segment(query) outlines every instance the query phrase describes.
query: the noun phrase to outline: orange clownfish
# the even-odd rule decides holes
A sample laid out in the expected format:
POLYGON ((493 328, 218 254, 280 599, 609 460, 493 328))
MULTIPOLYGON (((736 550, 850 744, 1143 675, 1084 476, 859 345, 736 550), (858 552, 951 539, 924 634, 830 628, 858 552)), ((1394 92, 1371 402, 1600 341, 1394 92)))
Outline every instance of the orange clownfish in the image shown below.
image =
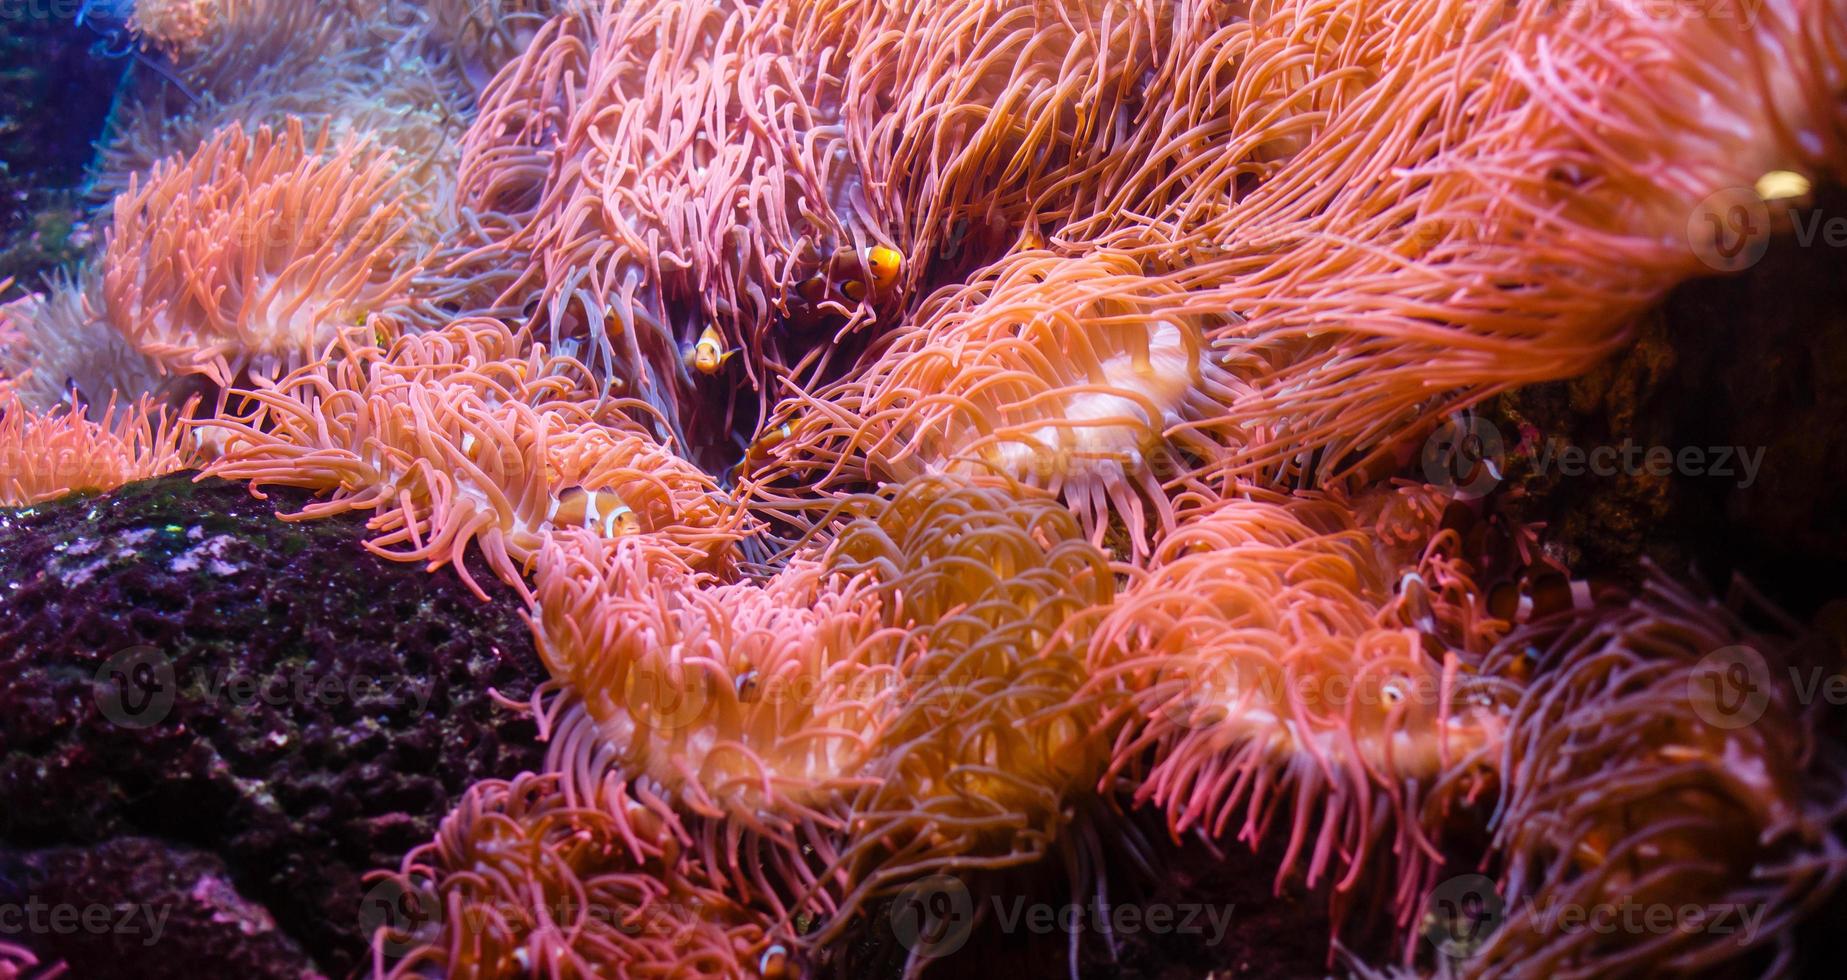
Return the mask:
POLYGON ((887 291, 896 285, 902 273, 904 260, 902 254, 892 248, 880 245, 866 249, 865 260, 866 267, 871 274, 873 285, 878 291, 887 291))
POLYGON ((579 486, 564 491, 559 497, 553 500, 548 520, 556 527, 580 527, 601 531, 605 536, 614 537, 631 536, 642 532, 640 517, 611 490, 589 491, 579 486))
POLYGON ((774 428, 765 430, 752 442, 746 448, 744 456, 732 467, 733 478, 741 477, 768 462, 772 451, 793 435, 792 424, 785 423, 774 428))
POLYGON ((701 335, 697 343, 690 346, 683 352, 687 365, 702 374, 709 376, 718 373, 742 348, 724 349, 723 337, 714 326, 707 326, 701 335))
MULTIPOLYGON (((851 249, 842 249, 836 255, 832 271, 833 277, 839 281, 840 291, 849 301, 858 302, 865 298, 867 282, 859 276, 863 270, 875 292, 886 293, 896 286, 903 270, 904 259, 901 253, 887 246, 879 245, 860 250, 856 253, 851 249)), ((806 294, 814 288, 808 283, 804 283, 804 295, 812 301, 819 301, 806 294)))

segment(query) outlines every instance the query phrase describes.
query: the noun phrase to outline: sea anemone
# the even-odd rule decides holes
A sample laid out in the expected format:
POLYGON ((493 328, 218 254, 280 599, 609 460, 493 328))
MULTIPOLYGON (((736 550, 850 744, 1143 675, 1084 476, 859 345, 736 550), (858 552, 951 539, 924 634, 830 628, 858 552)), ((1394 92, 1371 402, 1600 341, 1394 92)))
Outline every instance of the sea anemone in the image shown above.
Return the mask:
MULTIPOLYGON (((1108 228, 1092 223, 1094 242, 1128 248, 1172 271, 1175 285, 1242 315, 1211 338, 1269 365, 1227 414, 1250 438, 1222 467, 1227 474, 1325 481, 1396 450, 1419 421, 1510 387, 1580 373, 1625 342, 1628 322, 1679 280, 1712 270, 1698 260, 1708 195, 1743 192, 1745 205, 1765 207, 1750 189, 1767 167, 1819 168, 1838 142, 1843 12, 1837 3, 1769 4, 1754 21, 1675 10, 1661 15, 1626 4, 1456 4, 1428 0, 1371 5, 1284 3, 1252 21, 1255 37, 1235 76, 1260 82, 1307 65, 1339 93, 1323 113, 1289 114, 1286 131, 1301 150, 1254 169, 1251 178, 1193 182, 1156 212, 1126 207, 1108 228)), ((1232 145, 1251 154, 1250 137, 1232 145)))
POLYGON ((912 259, 906 283, 922 289, 953 282, 1016 245, 1058 234, 1072 218, 1088 214, 1099 184, 1118 174, 1141 169, 1141 159, 1121 151, 1128 128, 1122 123, 1140 110, 1165 45, 1173 42, 1175 15, 1206 15, 1147 0, 1084 0, 1068 3, 929 3, 906 5, 831 1, 787 3, 798 19, 796 51, 815 54, 823 95, 843 131, 845 150, 856 163, 830 195, 854 225, 884 234, 912 259))
POLYGON ((587 343, 586 361, 620 378, 671 421, 681 442, 727 424, 730 407, 716 420, 693 425, 702 378, 682 357, 707 327, 716 327, 728 347, 759 336, 768 325, 778 283, 806 241, 852 241, 832 216, 827 194, 841 183, 826 109, 814 103, 775 4, 722 6, 679 1, 655 4, 603 4, 562 14, 491 84, 467 143, 460 184, 462 205, 478 213, 531 214, 530 220, 500 225, 508 237, 490 244, 512 257, 529 256, 537 289, 533 316, 548 326, 554 348, 569 336, 587 343))
POLYGON ((660 787, 662 797, 715 828, 702 845, 709 865, 732 868, 734 891, 776 908, 784 920, 803 914, 829 917, 817 938, 839 934, 868 899, 937 870, 1010 867, 1050 852, 1108 760, 1097 703, 1079 697, 1087 626, 1110 600, 1115 583, 1109 564, 1058 503, 1020 488, 980 487, 932 476, 846 500, 819 558, 794 557, 765 584, 722 584, 694 574, 644 541, 561 535, 539 561, 535 630, 547 663, 566 694, 547 709, 559 721, 547 768, 564 774, 573 799, 589 798, 606 777, 660 787))
POLYGON ((431 34, 446 47, 457 65, 477 90, 484 89, 487 83, 506 63, 526 50, 537 33, 562 5, 558 0, 430 0, 425 4, 431 34))
POLYGON ((0 307, 0 377, 12 382, 14 392, 29 410, 44 413, 66 404, 95 415, 111 397, 131 399, 149 395, 159 399, 177 387, 151 360, 132 347, 104 316, 99 277, 88 270, 73 277, 61 276, 53 280, 46 293, 30 294, 0 307))
POLYGON ((169 157, 190 155, 226 126, 285 128, 290 119, 300 120, 307 132, 325 131, 335 145, 348 138, 366 138, 396 153, 396 164, 417 191, 410 200, 420 211, 421 237, 436 238, 446 223, 466 118, 467 92, 448 71, 392 47, 381 51, 366 49, 304 65, 267 65, 252 72, 247 85, 226 93, 205 93, 197 102, 176 110, 157 104, 130 105, 117 117, 99 151, 86 190, 90 198, 108 203, 127 190, 135 178, 147 184, 155 167, 169 157))
POLYGON ((1512 716, 1500 761, 1502 793, 1493 826, 1504 918, 1490 935, 1448 935, 1470 976, 1631 976, 1696 975, 1753 954, 1766 975, 1786 973, 1794 956, 1792 925, 1847 877, 1847 851, 1838 835, 1847 808, 1847 773, 1837 749, 1817 737, 1819 705, 1803 706, 1790 680, 1816 659, 1795 638, 1747 625, 1738 613, 1654 574, 1628 604, 1607 604, 1542 620, 1507 637, 1485 664, 1487 674, 1531 671, 1532 679, 1512 716))
POLYGON ((183 54, 202 46, 219 30, 238 5, 221 0, 136 0, 128 26, 148 45, 167 54, 183 54))
POLYGON ((331 348, 326 358, 279 381, 234 390, 249 409, 203 423, 220 434, 222 455, 205 470, 206 475, 330 491, 330 497, 286 518, 305 519, 352 511, 376 511, 369 526, 383 533, 366 547, 396 560, 425 560, 434 568, 451 563, 468 579, 458 557, 472 541, 503 581, 526 593, 523 574, 551 529, 574 526, 650 536, 694 563, 723 562, 733 541, 746 533, 743 514, 719 500, 715 483, 623 417, 621 401, 602 399, 582 364, 526 345, 498 320, 463 319, 438 332, 404 337, 387 349, 373 343, 386 324, 376 317, 331 348))
POLYGON ((247 371, 269 379, 307 363, 332 340, 339 329, 403 301, 417 265, 410 211, 403 207, 412 190, 394 155, 371 141, 351 136, 334 146, 324 129, 310 142, 300 121, 292 119, 281 132, 263 126, 250 136, 238 125, 225 128, 189 158, 158 165, 143 187, 136 179, 114 205, 114 223, 104 255, 104 292, 110 317, 138 348, 171 370, 201 374, 223 387, 247 371))
POLYGON ((289 0, 135 0, 127 25, 143 47, 163 59, 191 93, 228 92, 242 85, 248 74, 263 66, 287 63, 299 67, 336 54, 354 42, 363 17, 358 6, 337 2, 293 2, 289 0))
POLYGON ((1074 518, 1056 501, 1013 484, 978 485, 931 475, 851 498, 842 507, 853 518, 837 530, 823 563, 831 572, 874 576, 886 594, 889 620, 912 631, 919 648, 901 665, 902 693, 897 710, 882 727, 864 786, 852 795, 844 815, 850 838, 829 861, 820 882, 835 879, 846 886, 833 921, 814 941, 836 934, 865 900, 935 872, 1007 868, 1057 853, 1079 863, 1095 841, 1064 839, 1108 761, 1101 704, 1081 693, 1088 675, 1084 659, 1091 628, 1115 597, 1116 571, 1103 553, 1085 540, 1074 518))
MULTIPOLYGON (((840 939, 879 927, 870 911, 941 874, 983 895, 1027 878, 1105 893, 1110 864, 1147 863, 1140 826, 1280 851, 1274 883, 1327 893, 1338 939, 1404 939, 1406 970, 1432 962, 1417 939, 1448 927, 1439 876, 1461 863, 1495 874, 1510 914, 1492 933, 1438 944, 1437 971, 1489 975, 1699 972, 1741 955, 1775 973, 1793 965, 1790 930, 1847 871, 1847 758, 1780 674, 1807 656, 1762 622, 1654 580, 1628 606, 1595 605, 1497 505, 1394 481, 1438 417, 1514 386, 1578 375, 1625 343, 1629 323, 1689 275, 1732 270, 1783 217, 1780 190, 1838 174, 1847 154, 1847 2, 1768 0, 1747 15, 1546 0, 1032 0, 418 0, 140 0, 138 65, 93 176, 111 224, 101 254, 74 279, 0 308, 0 505, 17 506, 199 463, 206 475, 315 492, 288 520, 365 514, 375 554, 467 572, 469 549, 518 594, 550 680, 525 705, 549 745, 542 772, 484 782, 379 887, 399 907, 373 930, 375 970, 407 976, 778 976, 807 961, 842 966, 840 939), (1628 903, 1751 906, 1764 916, 1741 945, 1695 930, 1620 935, 1560 926, 1552 911, 1628 903), (1716 688, 1739 667, 1762 717, 1731 726, 1716 688), (195 390, 215 397, 204 420, 169 405, 195 390)), ((907 976, 939 952, 908 942, 907 976)), ((0 978, 30 956, 0 943, 0 978)))
POLYGON ((111 399, 95 422, 71 408, 38 412, 25 405, 9 383, 0 385, 0 507, 25 506, 73 493, 109 491, 126 483, 158 476, 196 464, 193 448, 186 440, 182 421, 191 411, 191 405, 178 412, 152 406, 146 399, 124 411, 111 399))
POLYGON ((958 235, 953 269, 966 269, 998 226, 1007 242, 1059 204, 1053 195, 1107 148, 1116 128, 1103 124, 1147 59, 1147 19, 1107 4, 1089 8, 810 3, 712 4, 674 2, 642 5, 608 3, 559 15, 488 88, 462 164, 461 203, 478 214, 512 215, 484 246, 528 265, 531 312, 557 345, 567 337, 584 340, 589 363, 630 380, 634 393, 680 424, 680 442, 716 427, 722 435, 711 448, 735 452, 729 433, 743 423, 730 387, 715 420, 698 393, 706 380, 681 358, 710 329, 720 349, 742 347, 741 374, 765 397, 781 375, 820 376, 837 357, 823 335, 840 336, 896 316, 925 275, 932 247, 958 235), (840 45, 843 36, 866 37, 868 44, 840 45))
POLYGON ((443 823, 436 840, 407 854, 400 872, 375 886, 367 900, 382 902, 373 940, 377 974, 411 978, 433 969, 453 979, 540 975, 558 978, 691 976, 737 978, 769 975, 778 957, 758 916, 729 898, 688 859, 690 839, 669 809, 612 781, 590 805, 571 803, 559 790, 557 777, 526 774, 509 781, 489 780, 474 785, 443 823), (386 955, 398 958, 387 974, 386 955))
POLYGON ((1375 850, 1388 841, 1400 864, 1400 907, 1414 903, 1439 855, 1423 833, 1420 792, 1456 757, 1498 740, 1504 722, 1491 706, 1467 700, 1457 679, 1465 660, 1445 647, 1481 630, 1456 628, 1470 619, 1442 606, 1479 603, 1460 567, 1437 561, 1458 543, 1454 532, 1438 532, 1444 498, 1422 487, 1375 491, 1387 500, 1362 504, 1322 497, 1226 499, 1189 516, 1105 617, 1089 648, 1094 687, 1120 693, 1128 720, 1117 735, 1111 774, 1132 773, 1135 799, 1164 809, 1174 835, 1196 827, 1216 836, 1233 826, 1254 849, 1283 820, 1289 842, 1277 875, 1277 889, 1304 863, 1309 887, 1333 873, 1336 900, 1348 900, 1362 873, 1376 869, 1375 850), (1415 518, 1416 534, 1360 521, 1391 510, 1415 518))
POLYGON ((1221 317, 1154 277, 1145 276, 1132 256, 1102 252, 1073 259, 1036 250, 1017 254, 959 292, 926 302, 917 325, 880 338, 867 365, 845 382, 785 402, 770 427, 787 431, 768 455, 777 465, 753 466, 769 497, 783 479, 806 494, 854 481, 901 480, 928 473, 994 474, 1063 495, 1095 543, 1101 543, 1115 518, 1124 527, 1137 555, 1145 553, 1151 523, 1168 532, 1176 523, 1163 480, 1218 455, 1221 445, 1207 434, 1235 397, 1232 378, 1204 339, 1221 317))
MULTIPOLYGON (((640 538, 607 539, 582 532, 556 535, 538 560, 534 626, 540 651, 554 678, 578 696, 595 725, 578 731, 567 722, 553 748, 556 760, 601 757, 623 774, 654 781, 681 807, 706 818, 730 817, 759 835, 795 846, 792 827, 804 820, 828 822, 826 807, 857 786, 900 686, 897 671, 911 642, 904 629, 891 625, 881 594, 866 577, 829 573, 814 559, 794 560, 766 583, 722 583, 640 538), (571 746, 573 734, 592 743, 571 746)), ((559 768, 570 773, 582 765, 560 760, 559 768)))

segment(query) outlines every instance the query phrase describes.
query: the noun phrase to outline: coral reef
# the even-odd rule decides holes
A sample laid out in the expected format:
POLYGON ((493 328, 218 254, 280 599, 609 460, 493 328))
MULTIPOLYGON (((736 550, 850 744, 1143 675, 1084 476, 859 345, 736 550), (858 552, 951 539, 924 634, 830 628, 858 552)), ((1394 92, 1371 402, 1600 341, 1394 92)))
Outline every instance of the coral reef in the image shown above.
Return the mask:
MULTIPOLYGON (((95 232, 68 235, 69 268, 0 306, 0 505, 0 741, 0 871, 64 889, 138 854, 167 877, 123 884, 209 920, 177 955, 230 968, 473 977, 893 975, 1007 968, 1025 947, 1072 974, 1161 973, 1170 955, 1212 969, 1494 976, 1797 973, 1842 899, 1847 721, 1816 692, 1838 672, 1842 616, 1821 583, 1786 591, 1818 633, 1739 584, 1727 604, 1705 598, 1721 572, 1804 551, 1839 558, 1838 516, 1819 521, 1833 435, 1764 437, 1756 414, 1834 420, 1835 330, 1806 373, 1786 353, 1821 314, 1716 343, 1696 330, 1699 296, 1838 272, 1838 256, 1753 269, 1782 235, 1810 247, 1847 162, 1847 1, 1767 0, 1745 12, 1543 0, 926 0, 386 0, 142 0, 85 4, 74 20, 131 67, 82 191, 95 232), (1669 453, 1721 438, 1776 452, 1756 514, 1685 472, 1574 478, 1553 452, 1560 438, 1669 453), (1107 907, 1218 906, 1261 903, 1205 942, 1127 936, 1107 907), (1750 910, 1749 928, 1578 928, 1563 915, 1630 907, 1750 910), (1264 926, 1315 937, 1263 956, 1264 926), (1041 908, 1081 919, 1030 937, 1041 908), (1739 370, 1773 371, 1777 383, 1740 393, 1739 370), (332 687, 246 699, 303 677, 332 687), (1709 378, 1738 405, 1700 405, 1709 378)), ((85 969, 114 946, 5 935, 0 974, 85 969)))

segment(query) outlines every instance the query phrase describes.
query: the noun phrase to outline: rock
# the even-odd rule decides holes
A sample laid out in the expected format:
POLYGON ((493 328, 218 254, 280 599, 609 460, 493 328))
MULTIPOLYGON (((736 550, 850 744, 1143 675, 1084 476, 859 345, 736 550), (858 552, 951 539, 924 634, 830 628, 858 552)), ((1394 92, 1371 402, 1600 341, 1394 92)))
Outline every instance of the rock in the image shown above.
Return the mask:
POLYGON ((273 512, 298 510, 309 495, 284 488, 259 501, 242 485, 175 474, 97 497, 79 497, 0 514, 0 847, 91 847, 119 839, 150 836, 221 859, 239 893, 262 908, 330 974, 349 972, 365 952, 358 912, 366 871, 397 866, 405 850, 431 839, 441 818, 471 782, 536 767, 542 758, 532 721, 494 701, 491 690, 522 701, 545 676, 511 589, 495 588, 484 605, 453 574, 378 558, 360 547, 368 533, 359 517, 284 523, 273 512))
POLYGON ((18 910, 0 928, 0 940, 31 947, 46 966, 62 962, 74 976, 92 977, 133 974, 146 980, 223 976, 255 980, 295 980, 322 975, 296 941, 280 930, 265 908, 240 894, 225 863, 213 854, 145 838, 121 838, 89 847, 62 847, 30 852, 0 852, 0 905, 18 910))

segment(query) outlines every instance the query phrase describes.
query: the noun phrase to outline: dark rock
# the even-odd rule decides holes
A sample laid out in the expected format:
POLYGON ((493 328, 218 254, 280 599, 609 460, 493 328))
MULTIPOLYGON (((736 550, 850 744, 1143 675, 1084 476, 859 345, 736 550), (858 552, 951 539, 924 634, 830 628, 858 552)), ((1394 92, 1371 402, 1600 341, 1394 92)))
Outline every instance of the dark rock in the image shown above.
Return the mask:
POLYGON ((46 967, 61 963, 78 977, 127 976, 181 980, 212 976, 270 980, 298 980, 319 975, 309 954, 279 928, 263 906, 241 895, 226 864, 215 855, 145 838, 122 838, 89 847, 62 847, 30 852, 0 851, 0 905, 13 911, 0 926, 0 940, 31 948, 46 967))
POLYGON ((1804 619, 1847 592, 1847 294, 1847 252, 1814 231, 1814 223, 1847 214, 1847 188, 1823 188, 1792 212, 1792 228, 1770 242, 1762 258, 1743 274, 1686 282, 1637 325, 1637 343, 1581 379, 1520 389, 1491 403, 1485 411, 1509 446, 1508 486, 1502 488, 1502 508, 1550 524, 1545 537, 1558 544, 1573 573, 1638 582, 1644 557, 1677 573, 1695 572, 1720 593, 1737 572, 1804 619), (1634 446, 1698 451, 1697 466, 1675 464, 1666 476, 1640 472, 1570 475, 1537 464, 1536 453, 1517 448, 1523 439, 1533 446, 1634 446), (1754 469, 1739 460, 1740 452, 1756 458, 1754 469))
MULTIPOLYGON (((427 840, 468 784, 536 767, 542 756, 531 721, 493 701, 490 690, 522 700, 544 676, 515 595, 498 586, 484 605, 453 574, 375 557, 360 546, 368 535, 359 517, 288 523, 273 514, 300 508, 308 494, 283 488, 261 502, 239 484, 177 476, 0 514, 0 845, 33 849, 147 836, 190 846, 222 858, 240 892, 259 904, 330 973, 345 973, 364 952, 358 910, 366 871, 396 866, 406 850, 427 840)), ((480 583, 495 581, 485 567, 470 566, 480 583)))

